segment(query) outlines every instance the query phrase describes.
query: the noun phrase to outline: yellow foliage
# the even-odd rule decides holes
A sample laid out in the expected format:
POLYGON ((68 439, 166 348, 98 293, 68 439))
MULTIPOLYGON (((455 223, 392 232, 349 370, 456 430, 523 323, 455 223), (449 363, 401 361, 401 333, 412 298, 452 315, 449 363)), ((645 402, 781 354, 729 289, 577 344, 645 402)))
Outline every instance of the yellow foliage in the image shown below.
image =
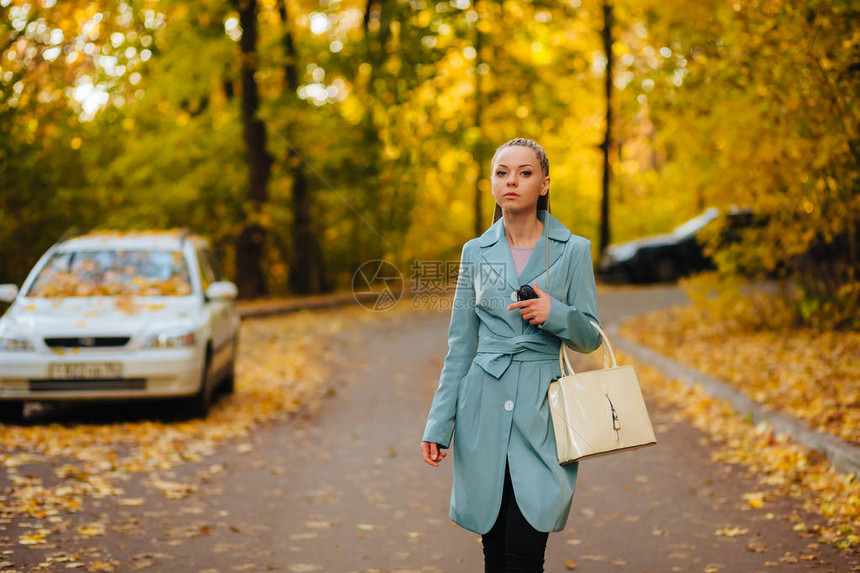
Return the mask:
POLYGON ((765 328, 778 329, 791 327, 799 322, 796 312, 796 302, 786 284, 780 285, 777 292, 763 290, 741 276, 724 274, 716 272, 706 272, 681 279, 679 283, 693 303, 702 310, 704 318, 712 322, 726 323, 736 327, 760 329, 765 328))

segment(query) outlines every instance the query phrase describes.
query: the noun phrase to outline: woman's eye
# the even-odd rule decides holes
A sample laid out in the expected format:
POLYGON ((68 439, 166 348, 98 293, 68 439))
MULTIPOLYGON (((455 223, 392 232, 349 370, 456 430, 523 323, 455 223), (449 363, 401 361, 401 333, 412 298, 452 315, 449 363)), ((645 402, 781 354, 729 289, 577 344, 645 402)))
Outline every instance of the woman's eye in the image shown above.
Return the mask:
POLYGON ((507 174, 505 173, 507 172, 500 170, 496 172, 496 176, 501 177, 507 174))
POLYGON ((530 171, 525 171, 521 172, 522 177, 523 176, 526 177, 530 176, 532 172, 530 171))

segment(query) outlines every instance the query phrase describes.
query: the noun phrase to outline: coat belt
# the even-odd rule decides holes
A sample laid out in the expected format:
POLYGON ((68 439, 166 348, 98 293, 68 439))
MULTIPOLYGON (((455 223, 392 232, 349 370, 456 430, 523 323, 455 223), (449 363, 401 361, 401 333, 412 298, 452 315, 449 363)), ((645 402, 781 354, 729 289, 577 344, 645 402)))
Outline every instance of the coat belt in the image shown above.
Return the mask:
POLYGON ((513 361, 540 362, 549 362, 557 360, 561 340, 542 334, 525 334, 507 338, 479 338, 476 356, 474 360, 480 367, 497 379, 501 377, 513 361))

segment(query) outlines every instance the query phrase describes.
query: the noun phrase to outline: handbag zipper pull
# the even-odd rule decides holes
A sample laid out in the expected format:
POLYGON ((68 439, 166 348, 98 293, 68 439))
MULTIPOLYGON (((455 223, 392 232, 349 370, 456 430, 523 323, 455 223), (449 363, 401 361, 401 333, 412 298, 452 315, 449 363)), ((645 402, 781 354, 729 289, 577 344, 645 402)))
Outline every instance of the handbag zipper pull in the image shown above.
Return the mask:
POLYGON ((613 429, 616 431, 620 431, 621 427, 619 418, 616 410, 608 394, 607 393, 606 397, 611 409, 611 412, 613 424, 613 429))

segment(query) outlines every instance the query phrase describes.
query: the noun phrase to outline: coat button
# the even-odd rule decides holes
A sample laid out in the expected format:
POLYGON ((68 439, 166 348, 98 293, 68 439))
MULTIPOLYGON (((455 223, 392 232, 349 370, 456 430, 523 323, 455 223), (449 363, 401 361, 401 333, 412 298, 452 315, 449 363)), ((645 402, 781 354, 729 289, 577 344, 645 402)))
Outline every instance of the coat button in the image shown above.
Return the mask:
POLYGON ((507 401, 506 401, 504 405, 504 409, 509 412, 513 410, 514 406, 514 405, 513 401, 509 400, 507 401))

